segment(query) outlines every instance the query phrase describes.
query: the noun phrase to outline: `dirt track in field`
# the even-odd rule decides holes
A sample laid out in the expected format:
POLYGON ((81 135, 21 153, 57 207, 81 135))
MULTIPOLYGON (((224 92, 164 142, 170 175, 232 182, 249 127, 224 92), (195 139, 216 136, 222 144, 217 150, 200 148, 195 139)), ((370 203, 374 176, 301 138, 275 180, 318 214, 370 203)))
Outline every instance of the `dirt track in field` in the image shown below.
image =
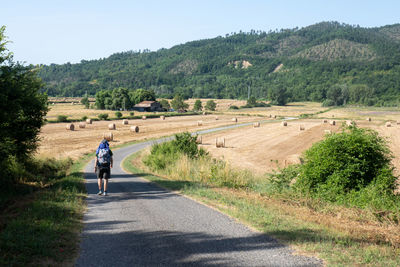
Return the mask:
MULTIPOLYGON (((193 132, 197 130, 212 128, 224 125, 235 124, 232 121, 233 116, 219 115, 217 121, 215 115, 199 115, 197 116, 166 117, 164 121, 159 118, 155 118, 144 120, 139 119, 133 120, 129 120, 129 125, 123 125, 122 120, 114 121, 94 121, 93 124, 86 124, 86 128, 78 128, 79 123, 74 123, 75 127, 74 131, 65 130, 67 123, 56 123, 48 124, 42 127, 40 137, 41 139, 38 154, 43 157, 51 157, 62 158, 69 157, 76 159, 83 155, 94 151, 103 137, 103 133, 113 132, 114 141, 110 142, 111 147, 122 143, 145 140, 173 134, 186 131, 193 132), (139 126, 139 133, 132 133, 129 128, 134 125, 139 126), (116 123, 116 130, 108 131, 108 124, 116 123), (202 126, 198 126, 197 121, 202 121, 202 126)), ((247 122, 260 120, 256 117, 243 116, 238 118, 238 122, 247 122)))

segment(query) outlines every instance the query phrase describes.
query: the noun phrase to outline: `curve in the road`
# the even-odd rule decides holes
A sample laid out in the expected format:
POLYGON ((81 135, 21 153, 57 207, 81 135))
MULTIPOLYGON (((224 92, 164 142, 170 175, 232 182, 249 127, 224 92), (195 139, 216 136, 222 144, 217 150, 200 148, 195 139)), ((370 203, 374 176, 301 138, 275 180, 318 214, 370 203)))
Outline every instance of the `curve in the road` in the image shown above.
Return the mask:
MULTIPOLYGON (((114 151, 114 166, 109 187, 109 196, 98 196, 97 181, 93 169, 93 160, 85 168, 86 185, 88 194, 87 201, 88 209, 84 217, 84 229, 81 235, 80 254, 76 262, 76 266, 316 266, 321 265, 321 261, 315 258, 306 257, 292 254, 292 250, 264 234, 256 233, 225 215, 185 197, 173 193, 145 180, 146 174, 136 175, 125 173, 119 165, 125 157, 156 142, 150 141, 124 147, 114 151)), ((198 132, 199 134, 218 130, 227 129, 227 127, 198 132)), ((241 126, 233 125, 228 128, 241 126)))

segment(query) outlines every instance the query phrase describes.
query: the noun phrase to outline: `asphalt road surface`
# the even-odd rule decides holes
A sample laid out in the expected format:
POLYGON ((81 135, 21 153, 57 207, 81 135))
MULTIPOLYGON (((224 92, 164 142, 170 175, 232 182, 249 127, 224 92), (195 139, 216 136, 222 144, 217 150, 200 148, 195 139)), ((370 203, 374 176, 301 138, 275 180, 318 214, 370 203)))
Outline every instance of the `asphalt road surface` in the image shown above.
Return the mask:
POLYGON ((319 266, 323 264, 319 259, 295 255, 291 249, 266 235, 255 232, 225 215, 217 211, 185 197, 173 193, 145 180, 146 174, 133 175, 125 173, 119 165, 125 157, 155 142, 153 141, 133 145, 113 151, 114 155, 114 166, 109 184, 109 196, 99 196, 96 177, 93 171, 94 160, 88 164, 85 169, 86 185, 88 193, 87 203, 89 208, 84 216, 84 228, 81 235, 80 254, 76 262, 76 266, 319 266))

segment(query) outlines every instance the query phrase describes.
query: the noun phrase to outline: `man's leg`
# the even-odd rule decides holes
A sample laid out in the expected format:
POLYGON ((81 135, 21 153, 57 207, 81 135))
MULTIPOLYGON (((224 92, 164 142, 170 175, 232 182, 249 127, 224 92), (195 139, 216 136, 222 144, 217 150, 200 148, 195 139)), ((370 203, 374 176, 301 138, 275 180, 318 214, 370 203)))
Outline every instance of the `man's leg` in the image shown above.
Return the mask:
POLYGON ((102 179, 100 178, 98 178, 98 183, 99 193, 101 193, 102 189, 102 179))
POLYGON ((106 193, 108 184, 108 179, 104 179, 104 190, 106 193))

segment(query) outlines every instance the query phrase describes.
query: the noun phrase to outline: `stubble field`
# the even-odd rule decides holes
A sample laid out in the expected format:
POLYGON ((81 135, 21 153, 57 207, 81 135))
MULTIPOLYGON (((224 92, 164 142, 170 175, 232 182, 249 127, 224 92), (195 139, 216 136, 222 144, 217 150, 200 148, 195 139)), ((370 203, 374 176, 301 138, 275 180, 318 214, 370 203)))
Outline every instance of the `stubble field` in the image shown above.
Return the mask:
MULTIPOLYGON (((319 103, 293 103, 283 107, 277 107, 231 110, 230 105, 244 106, 245 101, 233 100, 215 100, 217 104, 217 114, 179 117, 168 117, 164 120, 157 118, 142 120, 129 120, 129 125, 123 125, 122 120, 104 121, 95 121, 82 129, 75 122, 75 131, 66 130, 66 123, 45 124, 40 133, 41 140, 38 155, 58 158, 69 157, 75 159, 87 153, 93 152, 102 138, 104 133, 112 132, 114 136, 111 146, 127 142, 151 139, 186 131, 190 132, 232 124, 232 117, 238 117, 238 123, 247 122, 262 122, 260 127, 246 126, 231 130, 217 132, 203 136, 203 147, 214 157, 224 159, 235 167, 248 169, 259 174, 272 171, 290 164, 298 162, 302 153, 316 142, 323 139, 327 129, 333 132, 340 131, 340 126, 347 119, 354 119, 359 127, 375 129, 379 134, 387 139, 394 156, 393 163, 396 168, 400 170, 400 126, 395 123, 400 116, 400 110, 396 108, 343 108, 329 109, 321 107, 319 103), (282 126, 280 118, 285 117, 298 117, 303 114, 315 114, 313 119, 305 119, 287 120, 287 126, 282 126), (216 148, 215 143, 216 137, 225 137, 225 148, 216 148), (134 125, 139 126, 139 133, 132 133, 129 128, 134 125), (337 121, 335 126, 323 122, 323 118, 337 121), (116 123, 116 130, 107 130, 110 123, 116 123), (391 127, 386 127, 385 122, 389 120, 393 122, 391 127), (198 126, 197 121, 202 121, 202 125, 198 126), (300 131, 300 125, 305 129, 300 131), (367 121, 368 116, 372 121, 367 121)), ((48 116, 50 118, 61 114, 79 118, 83 116, 94 117, 99 113, 109 113, 111 117, 115 112, 88 109, 84 109, 82 105, 75 105, 60 103, 52 106, 48 116)), ((188 100, 189 105, 193 105, 194 100, 188 100)), ((143 114, 135 111, 135 115, 143 114)), ((203 106, 207 100, 202 100, 203 106)))

